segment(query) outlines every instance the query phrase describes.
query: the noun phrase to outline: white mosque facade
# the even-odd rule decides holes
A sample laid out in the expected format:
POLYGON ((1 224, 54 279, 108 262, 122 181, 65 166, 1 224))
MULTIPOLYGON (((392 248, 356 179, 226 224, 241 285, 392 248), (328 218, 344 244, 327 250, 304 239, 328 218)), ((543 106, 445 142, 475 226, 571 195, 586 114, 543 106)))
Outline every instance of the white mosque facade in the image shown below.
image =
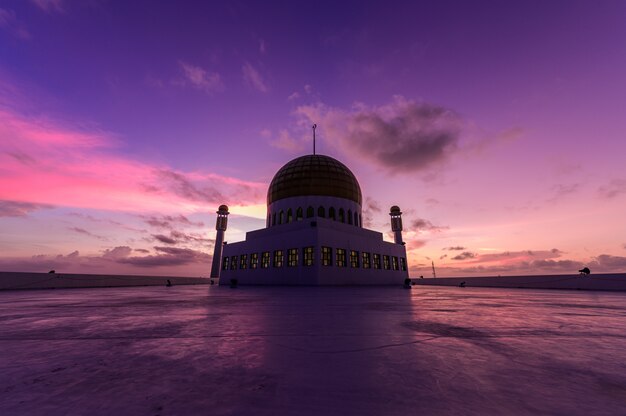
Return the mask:
POLYGON ((216 243, 211 273, 211 278, 219 278, 220 284, 230 284, 233 278, 241 285, 401 285, 408 276, 408 268, 405 245, 402 240, 402 222, 400 209, 395 205, 390 211, 394 243, 384 241, 382 233, 362 228, 362 196, 360 186, 352 172, 340 162, 328 156, 315 154, 299 157, 289 162, 276 173, 269 187, 267 199, 267 215, 265 228, 248 232, 244 241, 224 244, 224 234, 227 228, 228 206, 222 205, 218 210, 216 243))

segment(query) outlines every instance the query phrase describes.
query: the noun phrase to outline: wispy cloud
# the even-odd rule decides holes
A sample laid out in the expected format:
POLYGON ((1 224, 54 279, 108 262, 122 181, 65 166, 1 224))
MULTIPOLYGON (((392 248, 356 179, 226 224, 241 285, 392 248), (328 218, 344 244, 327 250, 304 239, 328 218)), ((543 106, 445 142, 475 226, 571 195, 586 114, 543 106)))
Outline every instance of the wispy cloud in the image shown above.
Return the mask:
POLYGON ((417 233, 424 232, 428 232, 435 233, 443 231, 450 228, 447 226, 441 226, 435 225, 430 221, 422 218, 418 218, 410 222, 411 230, 417 233))
POLYGON ((202 91, 208 94, 213 94, 224 89, 220 74, 216 72, 210 72, 201 67, 197 66, 181 61, 178 62, 184 77, 184 84, 189 84, 193 87, 202 91))
POLYGON ((246 62, 242 67, 242 72, 244 81, 250 86, 255 89, 261 92, 265 93, 269 91, 269 87, 257 69, 254 68, 250 63, 246 62))
POLYGON ((452 256, 452 260, 462 261, 463 260, 471 259, 477 257, 477 254, 472 252, 466 251, 463 252, 453 257, 452 256))
POLYGON ((15 12, 11 10, 0 8, 0 29, 4 30, 13 36, 17 38, 22 40, 26 40, 32 38, 29 32, 21 21, 17 19, 15 12))
POLYGON ((270 145, 277 148, 293 152, 300 151, 305 148, 305 144, 303 140, 293 137, 288 131, 284 129, 279 131, 277 137, 271 140, 270 141, 270 145))
POLYGON ((466 249, 466 247, 460 246, 449 246, 451 247, 446 247, 441 250, 456 251, 461 251, 466 249))
POLYGON ((91 237, 95 238, 99 240, 106 241, 107 239, 108 238, 98 235, 94 234, 82 228, 78 227, 68 227, 68 230, 91 237))
POLYGON ((45 209, 49 209, 54 207, 48 204, 33 203, 29 202, 24 202, 4 200, 0 200, 0 217, 21 217, 26 216, 30 213, 38 210, 45 209))
POLYGON ((598 192, 601 197, 607 199, 613 199, 626 194, 626 179, 613 179, 607 184, 599 187, 598 192))
POLYGON ((63 5, 64 7, 64 0, 31 0, 31 2, 44 11, 50 13, 56 12, 58 13, 62 13, 65 11, 63 5))

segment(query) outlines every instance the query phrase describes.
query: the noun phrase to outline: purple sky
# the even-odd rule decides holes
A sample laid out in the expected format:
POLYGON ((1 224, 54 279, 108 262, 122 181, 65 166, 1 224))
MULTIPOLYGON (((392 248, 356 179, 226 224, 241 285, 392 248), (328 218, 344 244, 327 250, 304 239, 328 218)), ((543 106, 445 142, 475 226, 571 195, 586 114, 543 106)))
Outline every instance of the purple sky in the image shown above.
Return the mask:
POLYGON ((388 233, 388 208, 396 203, 403 209, 411 276, 428 275, 432 259, 442 275, 570 273, 587 264, 595 272, 626 271, 626 3, 622 1, 434 2, 226 2, 134 1, 0 0, 0 270, 46 271, 53 268, 67 272, 208 275, 216 209, 223 202, 232 207, 227 240, 239 241, 248 230, 264 227, 266 189, 275 171, 290 159, 311 152, 311 123, 318 123, 318 152, 336 157, 352 169, 362 185, 369 228, 388 233))

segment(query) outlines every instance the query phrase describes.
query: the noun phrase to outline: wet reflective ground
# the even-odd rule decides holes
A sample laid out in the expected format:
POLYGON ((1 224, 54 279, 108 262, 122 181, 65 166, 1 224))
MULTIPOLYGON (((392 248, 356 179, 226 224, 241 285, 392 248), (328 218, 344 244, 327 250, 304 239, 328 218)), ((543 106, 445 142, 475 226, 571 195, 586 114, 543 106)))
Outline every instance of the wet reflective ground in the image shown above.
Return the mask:
POLYGON ((497 415, 507 414, 626 415, 626 293, 420 287, 409 290, 398 288, 229 288, 213 286, 188 286, 0 292, 0 415, 107 414, 151 415, 188 414, 235 415, 413 415, 422 414, 497 415))

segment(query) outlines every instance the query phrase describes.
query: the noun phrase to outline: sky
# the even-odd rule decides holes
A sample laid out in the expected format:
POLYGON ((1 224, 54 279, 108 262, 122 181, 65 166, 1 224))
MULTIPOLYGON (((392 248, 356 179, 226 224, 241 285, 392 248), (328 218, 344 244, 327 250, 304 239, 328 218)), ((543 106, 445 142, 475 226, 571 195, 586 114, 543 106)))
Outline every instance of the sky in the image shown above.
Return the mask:
POLYGON ((312 153, 311 124, 317 123, 317 151, 344 162, 357 176, 363 192, 364 225, 391 240, 388 207, 401 206, 411 277, 431 277, 433 262, 439 276, 453 276, 573 273, 586 265, 594 272, 626 272, 626 1, 507 1, 258 2, 55 0, 0 0, 0 270, 11 271, 208 276, 213 249, 216 209, 222 203, 231 207, 226 241, 243 241, 246 232, 264 227, 267 186, 278 169, 293 158, 312 153))

